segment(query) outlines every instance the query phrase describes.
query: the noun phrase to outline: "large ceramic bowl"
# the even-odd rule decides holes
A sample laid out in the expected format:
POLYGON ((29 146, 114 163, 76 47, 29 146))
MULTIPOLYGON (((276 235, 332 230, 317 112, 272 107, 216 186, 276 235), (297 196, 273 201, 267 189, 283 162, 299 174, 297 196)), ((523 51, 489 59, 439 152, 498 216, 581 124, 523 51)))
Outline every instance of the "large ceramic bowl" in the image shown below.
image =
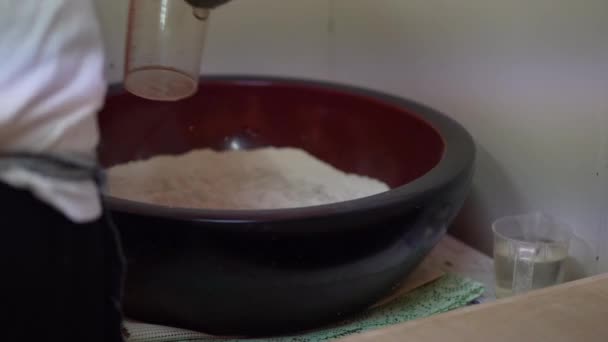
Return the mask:
POLYGON ((392 186, 390 191, 365 198, 328 205, 301 208, 254 211, 196 210, 163 207, 105 197, 106 202, 120 231, 128 260, 125 305, 127 315, 140 320, 183 327, 223 335, 266 335, 297 331, 340 320, 369 306, 400 284, 441 238, 461 206, 470 187, 475 152, 472 139, 460 125, 436 111, 411 101, 373 91, 336 84, 289 79, 242 77, 215 77, 202 80, 198 94, 189 99, 173 103, 154 102, 134 97, 117 88, 111 90, 99 119, 103 139, 100 149, 102 163, 106 166, 161 154, 176 154, 196 148, 243 149, 264 146, 296 146, 342 170, 377 178, 392 186))

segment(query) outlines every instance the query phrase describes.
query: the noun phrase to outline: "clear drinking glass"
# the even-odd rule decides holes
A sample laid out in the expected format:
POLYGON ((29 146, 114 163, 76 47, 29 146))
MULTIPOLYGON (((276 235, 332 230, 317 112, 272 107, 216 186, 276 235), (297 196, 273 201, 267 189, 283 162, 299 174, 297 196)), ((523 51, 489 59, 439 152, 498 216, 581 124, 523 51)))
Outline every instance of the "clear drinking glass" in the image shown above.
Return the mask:
POLYGON ((565 268, 571 236, 571 229, 566 225, 557 221, 552 217, 538 213, 507 217, 495 221, 492 227, 494 234, 494 259, 496 282, 496 293, 499 298, 561 283, 564 278, 565 268))
POLYGON ((201 59, 205 41, 209 11, 205 9, 194 8, 183 0, 131 0, 130 5, 125 64, 125 76, 124 83, 126 90, 140 97, 154 100, 175 101, 191 96, 197 91, 200 72, 201 59))

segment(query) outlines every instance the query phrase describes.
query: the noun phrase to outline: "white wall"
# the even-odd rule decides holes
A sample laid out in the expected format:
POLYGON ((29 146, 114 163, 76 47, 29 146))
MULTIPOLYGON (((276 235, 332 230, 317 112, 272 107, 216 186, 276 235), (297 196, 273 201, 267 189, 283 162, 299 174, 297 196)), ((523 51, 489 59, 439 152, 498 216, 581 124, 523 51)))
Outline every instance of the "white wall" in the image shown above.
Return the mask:
MULTIPOLYGON (((236 0, 213 13, 203 68, 203 73, 240 73, 286 75, 335 80, 371 87, 415 99, 445 112, 466 126, 480 145, 474 192, 454 229, 455 233, 486 252, 491 250, 490 222, 499 216, 536 210, 543 210, 569 222, 588 246, 577 244, 573 250, 588 272, 608 271, 608 0, 300 0, 236 0)), ((121 78, 127 0, 97 0, 109 56, 109 78, 115 82, 121 78)))

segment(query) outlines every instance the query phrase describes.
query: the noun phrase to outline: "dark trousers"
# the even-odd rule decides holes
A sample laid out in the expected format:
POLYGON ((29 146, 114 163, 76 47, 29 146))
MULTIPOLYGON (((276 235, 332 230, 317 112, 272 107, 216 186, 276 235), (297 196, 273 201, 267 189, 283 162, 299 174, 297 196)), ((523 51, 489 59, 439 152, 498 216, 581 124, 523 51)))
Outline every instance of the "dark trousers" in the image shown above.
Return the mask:
POLYGON ((0 183, 0 265, 2 265, 0 283, 0 306, 1 318, 0 341, 18 341, 122 341, 120 302, 124 262, 115 230, 107 216, 95 222, 84 224, 75 224, 60 213, 34 197, 29 192, 16 189, 0 183))

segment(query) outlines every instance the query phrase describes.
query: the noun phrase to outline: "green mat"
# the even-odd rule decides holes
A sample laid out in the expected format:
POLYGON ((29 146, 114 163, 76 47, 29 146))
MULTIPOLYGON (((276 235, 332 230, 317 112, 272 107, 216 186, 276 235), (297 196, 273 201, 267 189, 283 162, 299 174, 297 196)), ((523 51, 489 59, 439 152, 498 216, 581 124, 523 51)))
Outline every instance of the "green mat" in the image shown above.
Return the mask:
POLYGON ((484 285, 469 279, 448 274, 429 284, 419 288, 384 306, 369 311, 339 325, 306 333, 300 335, 260 339, 223 339, 215 337, 203 337, 185 336, 181 339, 174 334, 150 336, 146 338, 139 338, 129 339, 129 341, 145 342, 163 342, 167 341, 178 342, 260 342, 264 341, 275 342, 286 342, 290 341, 303 342, 309 342, 326 341, 350 335, 429 316, 465 306, 481 296, 484 290, 484 285))

